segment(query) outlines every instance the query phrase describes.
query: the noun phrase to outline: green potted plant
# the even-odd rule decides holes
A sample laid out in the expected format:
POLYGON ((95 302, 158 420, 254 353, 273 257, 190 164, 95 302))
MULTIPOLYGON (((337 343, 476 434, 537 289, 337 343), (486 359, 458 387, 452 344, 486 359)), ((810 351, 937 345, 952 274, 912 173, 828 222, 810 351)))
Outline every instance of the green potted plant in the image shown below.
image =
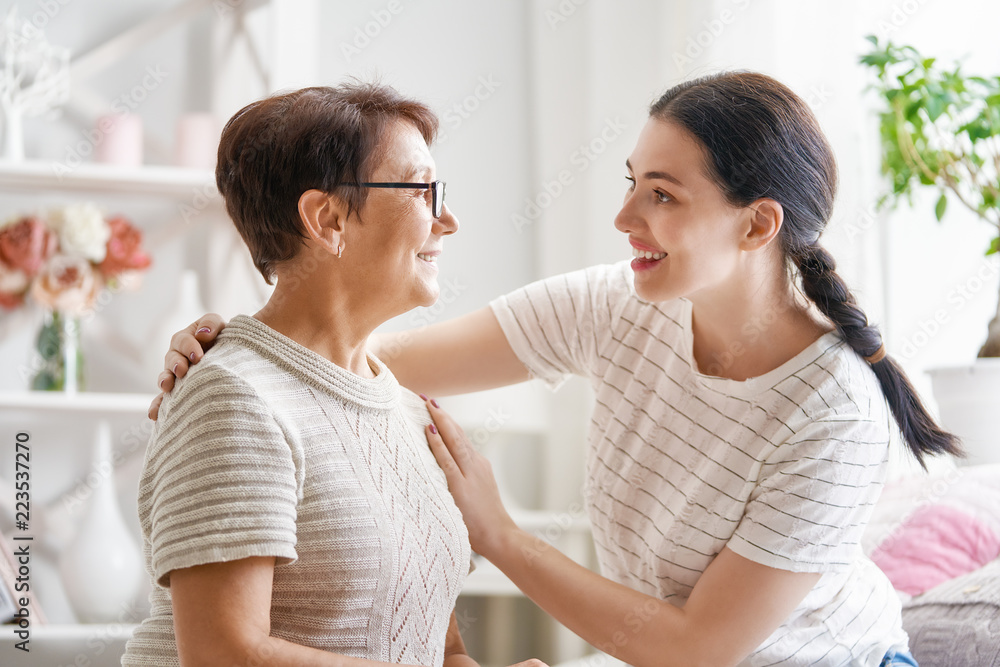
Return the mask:
MULTIPOLYGON (((959 64, 952 69, 941 66, 935 58, 924 58, 914 47, 897 45, 869 36, 873 49, 861 57, 861 63, 871 68, 878 78, 872 87, 886 104, 880 114, 883 173, 890 179, 891 188, 880 203, 895 206, 904 200, 911 205, 914 191, 927 188, 938 191, 934 214, 940 222, 951 204, 960 204, 994 227, 996 233, 986 251, 987 256, 1000 251, 1000 76, 985 77, 964 75, 959 64)), ((974 364, 965 367, 937 369, 930 373, 944 426, 961 436, 969 453, 969 462, 1000 461, 1000 445, 996 445, 994 417, 1000 408, 1000 295, 998 309, 988 327, 987 337, 974 364)))

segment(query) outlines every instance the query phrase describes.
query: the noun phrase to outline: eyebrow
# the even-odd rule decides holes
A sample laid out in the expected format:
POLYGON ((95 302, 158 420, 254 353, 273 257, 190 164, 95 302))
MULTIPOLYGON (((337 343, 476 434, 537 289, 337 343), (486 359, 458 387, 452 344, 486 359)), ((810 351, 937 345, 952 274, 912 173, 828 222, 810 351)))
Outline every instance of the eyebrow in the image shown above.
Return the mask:
MULTIPOLYGON (((665 180, 675 184, 683 188, 686 187, 682 182, 670 174, 663 171, 649 171, 643 174, 643 178, 651 180, 665 180)), ((627 168, 631 171, 634 171, 630 162, 627 158, 626 163, 627 168)))
POLYGON ((427 175, 428 178, 432 171, 429 164, 420 164, 412 166, 404 175, 404 178, 408 180, 412 180, 420 176, 427 175))

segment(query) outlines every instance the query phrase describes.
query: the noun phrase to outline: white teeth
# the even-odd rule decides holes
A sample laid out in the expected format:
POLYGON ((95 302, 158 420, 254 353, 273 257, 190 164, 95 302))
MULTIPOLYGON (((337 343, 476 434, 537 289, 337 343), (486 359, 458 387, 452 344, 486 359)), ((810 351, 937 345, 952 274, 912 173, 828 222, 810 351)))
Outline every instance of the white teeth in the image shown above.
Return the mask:
POLYGON ((430 262, 434 262, 436 261, 436 257, 434 256, 421 253, 418 253, 417 256, 420 259, 430 262))
POLYGON ((646 251, 640 250, 633 247, 633 257, 635 258, 649 260, 659 260, 667 256, 666 252, 657 253, 646 251))

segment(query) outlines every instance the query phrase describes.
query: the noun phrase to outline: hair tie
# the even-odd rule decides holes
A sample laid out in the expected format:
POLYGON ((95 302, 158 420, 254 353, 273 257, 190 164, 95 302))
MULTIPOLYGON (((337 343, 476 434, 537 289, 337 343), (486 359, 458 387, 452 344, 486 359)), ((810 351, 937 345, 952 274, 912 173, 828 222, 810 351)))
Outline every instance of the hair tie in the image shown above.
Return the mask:
POLYGON ((872 354, 864 358, 871 366, 881 361, 886 355, 886 350, 883 342, 876 351, 872 354))

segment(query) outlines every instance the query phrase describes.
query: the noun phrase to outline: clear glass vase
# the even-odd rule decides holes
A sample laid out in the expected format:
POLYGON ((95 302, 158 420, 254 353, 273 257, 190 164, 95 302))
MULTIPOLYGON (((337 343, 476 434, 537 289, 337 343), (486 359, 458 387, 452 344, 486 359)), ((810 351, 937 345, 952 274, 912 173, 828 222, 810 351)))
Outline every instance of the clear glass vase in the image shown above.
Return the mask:
POLYGON ((74 393, 84 390, 84 363, 82 349, 80 343, 80 318, 68 316, 60 311, 52 311, 46 318, 36 340, 36 348, 41 360, 40 368, 32 382, 32 390, 61 391, 67 393, 74 393))

